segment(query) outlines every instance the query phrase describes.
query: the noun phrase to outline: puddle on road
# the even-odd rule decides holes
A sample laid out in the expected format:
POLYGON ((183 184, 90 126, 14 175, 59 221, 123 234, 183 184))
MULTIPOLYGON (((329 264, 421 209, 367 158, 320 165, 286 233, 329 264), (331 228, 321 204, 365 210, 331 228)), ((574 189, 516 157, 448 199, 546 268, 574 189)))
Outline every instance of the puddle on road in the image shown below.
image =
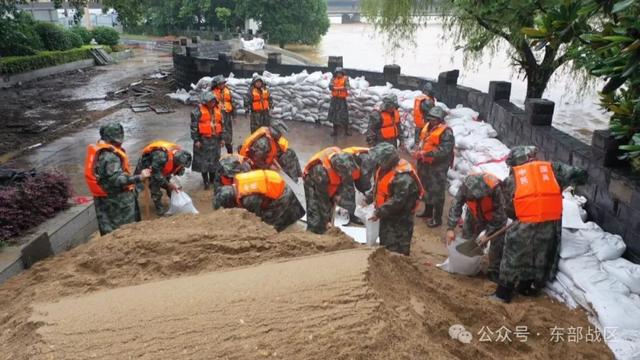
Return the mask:
POLYGON ((85 110, 90 111, 103 111, 109 109, 122 103, 124 101, 122 100, 95 100, 93 101, 89 101, 85 103, 85 110))

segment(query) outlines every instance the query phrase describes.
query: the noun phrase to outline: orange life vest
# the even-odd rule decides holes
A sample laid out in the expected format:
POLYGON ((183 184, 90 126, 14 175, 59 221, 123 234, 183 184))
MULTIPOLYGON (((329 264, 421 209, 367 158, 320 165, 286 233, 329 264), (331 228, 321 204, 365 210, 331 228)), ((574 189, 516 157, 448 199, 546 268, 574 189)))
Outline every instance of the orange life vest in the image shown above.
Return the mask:
POLYGON ((346 84, 346 76, 342 76, 338 77, 334 77, 332 81, 333 81, 333 85, 332 94, 333 97, 341 98, 345 98, 348 96, 348 92, 345 86, 346 84))
MULTIPOLYGON (((492 196, 486 196, 481 199, 467 200, 466 203, 467 206, 473 215, 475 219, 486 221, 491 221, 493 218, 493 203, 492 196), (484 219, 479 219, 479 209, 480 209, 484 219)), ((483 175, 483 179, 489 188, 493 190, 497 186, 500 184, 500 180, 493 175, 488 173, 483 175)))
POLYGON ((231 92, 229 88, 225 86, 223 89, 216 87, 212 90, 214 95, 217 99, 219 104, 220 104, 224 107, 224 111, 230 114, 233 110, 232 100, 232 96, 231 92))
POLYGON ((408 173, 413 177, 420 192, 420 193, 413 210, 415 211, 424 195, 423 187, 415 170, 409 162, 401 158, 399 162, 393 170, 387 172, 385 175, 381 176, 381 169, 378 170, 375 176, 376 185, 375 186, 375 207, 380 208, 390 197, 390 186, 397 174, 408 173))
POLYGON ((142 152, 144 156, 145 155, 151 154, 153 151, 160 150, 164 151, 167 155, 168 158, 166 163, 162 170, 162 175, 167 176, 173 174, 180 168, 174 168, 174 159, 176 152, 182 149, 179 145, 166 141, 162 140, 158 140, 151 143, 144 148, 142 152))
MULTIPOLYGON (((99 142, 96 144, 90 144, 87 149, 87 155, 85 159, 84 173, 87 186, 94 197, 105 197, 109 194, 100 186, 99 181, 95 173, 95 168, 100 152, 105 151, 110 151, 116 154, 120 158, 123 171, 127 174, 130 174, 128 158, 125 150, 103 142, 99 142)), ((133 184, 126 186, 124 191, 133 191, 133 184)))
POLYGON ((280 198, 284 192, 286 185, 285 181, 277 172, 270 170, 257 170, 238 174, 234 178, 234 185, 236 192, 236 198, 238 205, 241 205, 241 201, 243 197, 251 195, 262 195, 268 199, 272 200, 276 200, 280 198))
MULTIPOLYGON (((355 157, 361 154, 366 154, 369 152, 369 148, 365 147, 350 147, 342 150, 343 152, 351 154, 355 157)), ((353 172, 352 176, 354 181, 355 180, 359 180, 361 176, 361 172, 360 168, 356 168, 353 172)))
MULTIPOLYGON (((440 124, 432 130, 427 125, 423 128, 420 134, 421 146, 421 151, 427 153, 436 150, 440 144, 441 136, 448 127, 445 123, 440 124)), ((426 163, 430 164, 434 161, 432 157, 423 157, 421 160, 426 163)))
POLYGON ((262 90, 260 90, 254 87, 252 89, 252 109, 254 112, 267 111, 269 110, 269 90, 263 87, 262 90))
POLYGON ((380 131, 383 139, 386 140, 396 139, 398 136, 398 125, 400 121, 400 115, 398 110, 394 109, 392 113, 385 111, 381 111, 382 123, 380 131))
POLYGON ((415 98, 413 112, 414 122, 417 129, 423 129, 426 123, 425 121, 423 112, 421 108, 422 101, 433 100, 433 97, 425 95, 420 95, 415 98))
POLYGON ((222 117, 222 113, 219 106, 217 104, 214 108, 214 117, 212 123, 212 117, 208 107, 201 103, 200 108, 201 115, 200 117, 198 126, 199 134, 206 138, 210 138, 214 135, 218 136, 222 133, 223 125, 222 117))
POLYGON ((561 189, 557 181, 550 162, 540 161, 533 161, 522 165, 513 167, 513 172, 515 179, 515 185, 514 204, 516 216, 521 223, 538 223, 550 221, 556 221, 562 219, 562 194, 561 189))
POLYGON ((304 168, 303 173, 303 177, 306 177, 314 165, 321 164, 324 168, 328 174, 329 180, 328 188, 327 190, 329 197, 333 198, 342 182, 341 178, 332 166, 331 161, 330 161, 333 156, 341 152, 340 148, 336 147, 328 147, 316 153, 309 161, 304 168))
POLYGON ((268 127, 261 127, 249 136, 245 140, 239 152, 239 154, 245 157, 249 158, 249 151, 251 147, 256 141, 262 137, 266 137, 270 140, 271 144, 271 150, 267 157, 266 162, 269 165, 273 163, 278 154, 278 149, 282 152, 286 152, 288 148, 288 140, 282 136, 280 138, 277 142, 274 140, 268 127))

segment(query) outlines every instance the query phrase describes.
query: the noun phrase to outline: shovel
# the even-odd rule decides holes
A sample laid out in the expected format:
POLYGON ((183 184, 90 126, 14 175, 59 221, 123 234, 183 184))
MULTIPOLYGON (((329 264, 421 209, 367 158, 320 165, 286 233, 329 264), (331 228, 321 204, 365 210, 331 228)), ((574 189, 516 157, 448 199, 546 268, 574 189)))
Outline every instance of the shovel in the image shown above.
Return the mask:
POLYGON ((472 257, 479 256, 483 255, 483 246, 488 242, 496 238, 504 233, 509 229, 519 223, 519 221, 515 221, 510 224, 503 227, 486 238, 482 243, 478 243, 474 240, 469 240, 460 244, 456 246, 456 250, 460 253, 467 256, 472 257))
POLYGON ((143 205, 143 219, 148 221, 151 217, 151 201, 152 203, 149 185, 149 181, 150 180, 146 179, 143 182, 143 195, 142 199, 143 205))

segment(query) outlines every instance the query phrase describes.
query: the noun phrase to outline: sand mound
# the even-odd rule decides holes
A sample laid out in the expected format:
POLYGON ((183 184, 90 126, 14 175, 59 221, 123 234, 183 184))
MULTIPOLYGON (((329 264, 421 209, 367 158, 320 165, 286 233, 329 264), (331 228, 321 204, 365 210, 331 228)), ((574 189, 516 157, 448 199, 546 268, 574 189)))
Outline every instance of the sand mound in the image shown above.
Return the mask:
POLYGON ((515 304, 503 305, 486 300, 494 285, 483 279, 452 276, 422 262, 421 258, 397 256, 383 250, 356 249, 348 237, 334 229, 324 237, 294 230, 279 234, 244 210, 226 210, 204 215, 167 218, 131 225, 40 264, 5 284, 0 290, 0 358, 15 359, 62 358, 126 358, 131 356, 153 359, 265 358, 274 357, 301 359, 449 359, 490 358, 544 359, 569 358, 607 359, 612 356, 604 343, 568 342, 550 343, 551 328, 581 327, 585 333, 589 327, 584 313, 570 310, 544 297, 530 299, 518 297, 515 304), (479 332, 485 327, 494 331, 502 327, 511 331, 510 341, 480 342, 479 332), (461 324, 474 336, 470 345, 449 338, 449 327, 461 324), (526 327, 529 334, 526 342, 520 342, 513 332, 517 327, 526 327))
POLYGON ((60 255, 37 264, 30 270, 12 279, 0 287, 0 343, 5 351, 0 352, 0 358, 29 358, 39 351, 35 345, 40 338, 33 332, 41 325, 27 321, 31 313, 30 304, 37 302, 48 302, 65 296, 81 294, 102 289, 134 285, 154 280, 261 263, 265 261, 351 248, 357 246, 345 235, 338 231, 322 236, 301 232, 278 233, 252 214, 240 209, 232 209, 195 216, 180 216, 165 218, 128 225, 105 237, 96 237, 88 243, 60 255))

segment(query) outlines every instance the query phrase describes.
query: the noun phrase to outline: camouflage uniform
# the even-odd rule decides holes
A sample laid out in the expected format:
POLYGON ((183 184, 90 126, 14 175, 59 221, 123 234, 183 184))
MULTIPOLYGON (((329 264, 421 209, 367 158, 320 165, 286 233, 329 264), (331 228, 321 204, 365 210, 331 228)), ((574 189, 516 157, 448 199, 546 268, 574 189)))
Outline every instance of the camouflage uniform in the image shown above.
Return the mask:
POLYGON ((241 156, 236 154, 228 154, 221 157, 219 164, 220 164, 219 170, 216 174, 214 182, 214 191, 219 191, 217 190, 223 186, 222 176, 229 179, 233 179, 236 174, 247 172, 252 170, 252 164, 250 160, 241 161, 241 156))
MULTIPOLYGON (((190 127, 191 137, 194 142, 193 149, 193 160, 191 169, 196 172, 200 172, 202 176, 205 188, 208 188, 215 178, 215 174, 218 170, 220 155, 220 151, 221 137, 214 135, 209 138, 200 136, 198 125, 201 115, 200 107, 196 107, 191 114, 191 122, 190 127), (196 142, 200 142, 201 146, 199 149, 196 145, 196 142)), ((204 92, 201 99, 201 103, 208 103, 216 100, 211 92, 204 92)))
MULTIPOLYGON (((224 102, 224 99, 217 99, 221 105, 223 119, 223 128, 222 141, 224 141, 226 150, 228 154, 233 153, 233 120, 235 116, 236 106, 232 97, 231 101, 231 105, 233 110, 231 112, 227 112, 224 102)), ((214 78, 212 82, 212 86, 219 86, 226 83, 226 81, 222 75, 219 75, 214 78)))
POLYGON ((351 212, 355 211, 355 195, 352 174, 356 167, 356 165, 352 155, 344 153, 338 153, 332 157, 330 161, 333 168, 341 178, 341 183, 336 193, 332 199, 328 194, 329 176, 326 170, 320 162, 310 168, 308 173, 304 176, 304 188, 307 208, 307 230, 319 234, 326 232, 327 228, 327 224, 331 222, 333 213, 337 200, 341 199, 341 205, 351 212))
MULTIPOLYGON (((462 236, 466 239, 476 239, 479 234, 486 229, 486 236, 489 236, 506 225, 507 217, 503 201, 502 187, 498 185, 492 189, 484 182, 482 174, 474 174, 468 176, 464 179, 463 183, 455 197, 452 201, 447 223, 448 230, 454 230, 463 212, 463 207, 467 201, 476 200, 480 200, 486 197, 491 197, 493 207, 491 220, 486 220, 481 212, 483 208, 479 207, 479 218, 475 217, 472 212, 468 209, 465 213, 462 236)), ((488 275, 490 279, 497 281, 502 257, 502 252, 504 241, 504 234, 491 240, 489 259, 488 275)))
MULTIPOLYGON (((264 126, 269 127, 271 124, 271 117, 269 111, 265 111, 253 112, 252 109, 253 98, 252 91, 257 81, 262 81, 262 89, 268 89, 262 77, 258 76, 253 79, 251 84, 248 89, 244 102, 247 113, 250 113, 250 129, 251 133, 255 132, 259 128, 264 126)), ((273 108, 273 104, 271 94, 269 93, 268 101, 269 103, 269 110, 273 108)))
MULTIPOLYGON (((510 228, 506 233, 500 270, 499 285, 495 295, 509 302, 512 289, 517 284, 519 292, 526 295, 543 288, 547 281, 553 280, 557 272, 559 256, 562 221, 558 220, 539 223, 519 223, 510 228)), ((571 184, 581 184, 586 180, 587 176, 584 170, 561 163, 552 163, 552 167, 558 183, 562 189, 571 184)), ((520 146, 513 148, 506 163, 510 166, 518 166, 534 160, 537 151, 535 147, 520 146)), ((504 196, 507 215, 516 220, 515 210, 513 200, 515 192, 515 177, 511 174, 503 183, 504 196)))
POLYGON ((365 134, 367 144, 372 147, 380 143, 385 142, 397 147, 399 139, 402 143, 402 138, 401 136, 402 132, 401 123, 398 124, 398 138, 394 139, 385 140, 382 138, 381 131, 383 121, 381 111, 389 110, 398 108, 397 97, 394 95, 388 95, 383 100, 382 110, 372 113, 369 117, 369 121, 367 130, 365 134))
MULTIPOLYGON (((333 131, 332 135, 337 135, 339 127, 344 127, 346 135, 351 135, 350 130, 348 106, 347 99, 345 98, 332 96, 327 118, 329 122, 333 123, 333 131)), ((334 79, 340 73, 345 79, 345 89, 348 91, 350 87, 348 78, 341 67, 337 67, 334 73, 334 79)), ((333 91, 334 85, 333 79, 329 85, 329 89, 333 91)))
MULTIPOLYGON (((140 182, 140 176, 126 174, 123 169, 120 157, 111 151, 101 151, 97 158, 94 172, 101 188, 108 194, 104 197, 94 197, 94 202, 100 233, 104 235, 113 231, 123 225, 141 220, 136 191, 125 190, 126 186, 140 182)), ((117 123, 104 124, 100 129, 101 140, 118 147, 124 141, 124 132, 121 124, 117 123)))
MULTIPOLYGON (((191 165, 192 157, 188 151, 178 150, 174 156, 174 168, 181 165, 181 170, 174 174, 164 175, 163 170, 168 160, 168 154, 163 149, 158 149, 148 154, 144 154, 139 160, 134 173, 139 174, 144 169, 151 168, 151 176, 149 180, 149 188, 152 200, 153 200, 157 214, 160 215, 164 214, 166 210, 162 203, 162 189, 164 189, 168 196, 171 196, 170 180, 173 175, 180 176, 184 175, 185 169, 191 165)), ((138 191, 141 191, 142 186, 138 186, 138 191)))
MULTIPOLYGON (((417 164, 417 171, 423 186, 425 194, 423 199, 425 203, 425 209, 424 213, 418 216, 431 217, 428 227, 436 227, 441 225, 445 199, 445 193, 448 184, 447 177, 447 172, 453 160, 453 153, 455 145, 455 138, 452 130, 448 128, 440 135, 440 142, 437 149, 421 156, 433 158, 433 162, 429 164, 418 159, 417 164)), ((427 116, 430 123, 424 126, 433 126, 444 120, 444 111, 439 107, 433 107, 427 116)), ((418 148, 418 153, 422 150, 418 148)))
POLYGON ((354 214, 356 206, 355 201, 356 196, 355 191, 365 194, 372 188, 371 180, 373 175, 375 165, 368 153, 361 153, 354 156, 355 163, 361 174, 359 179, 354 181, 354 187, 348 187, 344 188, 341 195, 338 200, 337 205, 348 210, 352 222, 358 224, 362 223, 354 214))
MULTIPOLYGON (((267 164, 268 155, 271 151, 273 144, 265 135, 254 142, 249 149, 247 157, 248 156, 254 165, 254 169, 270 169, 273 164, 267 164)), ((278 147, 276 160, 286 174, 294 180, 296 180, 302 175, 302 171, 300 165, 297 155, 294 150, 290 148, 283 152, 278 147)), ((273 139, 277 142, 281 135, 280 126, 272 126, 270 129, 273 139)), ((284 126, 282 130, 287 129, 284 126)))
MULTIPOLYGON (((283 194, 279 199, 272 201, 268 201, 265 207, 265 197, 262 195, 252 195, 246 196, 241 199, 241 207, 255 214, 261 218, 263 222, 273 226, 277 231, 281 231, 303 217, 305 213, 304 209, 289 186, 286 186, 283 194)), ((214 210, 221 207, 228 208, 238 207, 235 191, 232 186, 223 186, 216 194, 214 198, 214 210)))
MULTIPOLYGON (((414 224, 414 210, 416 202, 420 196, 420 192, 419 185, 413 177, 407 173, 396 174, 389 187, 391 196, 386 202, 376 209, 375 214, 380 220, 380 229, 379 236, 381 245, 386 247, 388 250, 400 253, 408 256, 410 253, 411 242, 413 234, 414 224)), ((379 168, 381 179, 388 171, 392 171, 400 159, 395 148, 386 143, 382 143, 371 149, 370 153, 379 168)), ((369 197, 369 201, 374 197, 378 184, 376 184, 373 191, 369 197)))

